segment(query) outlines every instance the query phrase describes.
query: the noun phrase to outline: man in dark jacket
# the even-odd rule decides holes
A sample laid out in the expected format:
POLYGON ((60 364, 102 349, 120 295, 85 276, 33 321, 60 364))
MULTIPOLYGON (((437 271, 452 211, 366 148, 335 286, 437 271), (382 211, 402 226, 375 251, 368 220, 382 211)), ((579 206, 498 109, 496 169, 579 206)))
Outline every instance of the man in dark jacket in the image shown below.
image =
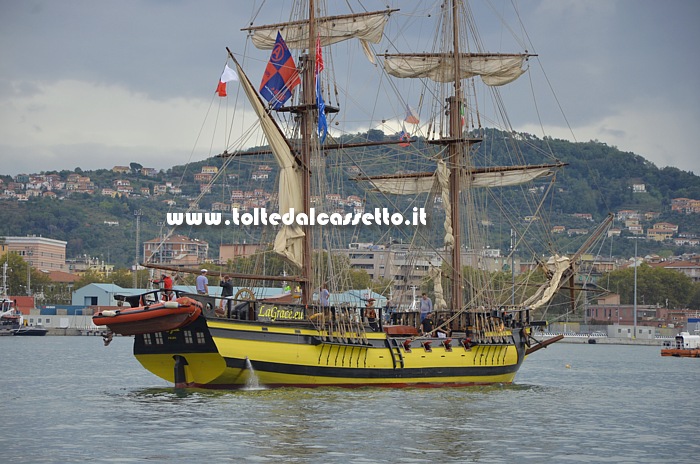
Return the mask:
POLYGON ((225 317, 230 317, 230 310, 232 299, 226 299, 226 297, 233 297, 233 287, 231 277, 227 275, 225 275, 219 285, 222 287, 221 298, 222 296, 220 309, 225 311, 225 317), (224 306, 226 307, 224 310, 224 306))

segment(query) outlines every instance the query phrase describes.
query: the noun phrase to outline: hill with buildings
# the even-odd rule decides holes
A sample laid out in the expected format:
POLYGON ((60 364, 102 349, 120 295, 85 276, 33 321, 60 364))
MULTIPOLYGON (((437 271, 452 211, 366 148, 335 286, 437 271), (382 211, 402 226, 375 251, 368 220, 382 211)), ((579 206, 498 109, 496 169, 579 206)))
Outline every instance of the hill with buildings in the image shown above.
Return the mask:
MULTIPOLYGON (((122 267, 134 263, 137 238, 137 218, 140 243, 156 238, 166 230, 165 219, 168 211, 184 211, 191 206, 200 211, 230 211, 231 207, 246 208, 269 205, 274 199, 273 189, 277 172, 271 155, 267 163, 256 164, 244 160, 224 171, 222 158, 211 158, 185 166, 158 171, 135 162, 127 166, 115 166, 110 169, 28 173, 15 176, 0 176, 0 236, 18 236, 35 235, 66 242, 66 257, 92 259, 122 267)), ((549 138, 542 139, 526 134, 513 134, 528 141, 529 151, 524 153, 525 162, 533 159, 548 146, 567 167, 559 175, 559 188, 551 194, 552 230, 564 249, 573 248, 609 212, 615 213, 617 221, 611 233, 620 237, 639 236, 647 239, 638 244, 640 253, 675 254, 700 252, 700 177, 671 167, 660 169, 639 155, 623 152, 600 142, 573 143, 549 138)), ((178 228, 179 234, 208 243, 207 259, 218 259, 220 245, 230 243, 254 243, 260 240, 250 230, 212 227, 178 228)), ((360 195, 351 182, 347 182, 346 196, 335 199, 337 207, 352 212, 354 208, 375 207, 360 195)), ((633 251, 632 241, 618 239, 612 254, 629 257, 633 251)), ((507 148, 496 143, 490 160, 507 164, 507 148)), ((377 131, 352 136, 368 140, 381 140, 398 137, 377 131)), ((508 249, 509 236, 493 234, 492 248, 508 249)), ((482 136, 498 141, 512 135, 488 129, 482 136)), ((391 157, 392 146, 375 147, 377 156, 391 157)), ((365 242, 380 241, 368 230, 356 239, 365 242)), ((349 169, 335 174, 346 179, 356 174, 349 169)), ((506 191, 503 195, 513 195, 511 202, 519 201, 515 193, 506 191)))

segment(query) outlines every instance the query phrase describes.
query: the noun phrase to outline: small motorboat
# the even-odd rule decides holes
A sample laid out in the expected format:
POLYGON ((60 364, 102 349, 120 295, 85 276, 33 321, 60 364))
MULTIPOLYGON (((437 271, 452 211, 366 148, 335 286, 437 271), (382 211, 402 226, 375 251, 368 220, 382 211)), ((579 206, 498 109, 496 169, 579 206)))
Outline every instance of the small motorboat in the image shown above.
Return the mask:
POLYGON ((36 326, 21 326, 13 331, 13 336, 44 336, 49 330, 39 325, 36 326))
POLYGON ((700 335, 692 335, 688 332, 682 332, 675 337, 675 344, 669 346, 661 350, 661 356, 684 357, 700 358, 700 335))
POLYGON ((170 301, 157 301, 147 305, 121 309, 104 309, 93 316, 93 323, 98 326, 107 326, 113 334, 132 335, 174 330, 189 324, 197 318, 202 312, 202 307, 201 303, 191 298, 182 296, 170 301))

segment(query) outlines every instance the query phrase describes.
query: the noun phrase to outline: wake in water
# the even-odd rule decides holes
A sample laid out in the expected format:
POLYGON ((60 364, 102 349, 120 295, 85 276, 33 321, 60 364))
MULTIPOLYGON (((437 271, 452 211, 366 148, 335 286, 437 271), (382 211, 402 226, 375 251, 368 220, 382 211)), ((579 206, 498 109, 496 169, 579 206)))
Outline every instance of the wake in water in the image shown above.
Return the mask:
POLYGON ((265 388, 260 386, 259 379, 248 357, 246 357, 246 368, 248 371, 248 377, 245 385, 243 390, 264 390, 265 388))

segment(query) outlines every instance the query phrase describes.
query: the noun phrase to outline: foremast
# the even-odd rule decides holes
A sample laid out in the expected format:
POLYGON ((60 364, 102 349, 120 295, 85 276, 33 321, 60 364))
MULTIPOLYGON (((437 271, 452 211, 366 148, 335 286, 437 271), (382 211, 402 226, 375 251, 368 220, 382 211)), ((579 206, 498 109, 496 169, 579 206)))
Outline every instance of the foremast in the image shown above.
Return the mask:
MULTIPOLYGON (((302 94, 298 105, 279 108, 278 111, 286 111, 298 114, 300 118, 300 128, 301 146, 296 150, 292 150, 296 163, 295 169, 300 186, 299 199, 301 206, 295 213, 301 212, 310 218, 311 206, 311 174, 312 156, 318 151, 322 150, 321 143, 314 130, 314 126, 320 117, 316 94, 320 89, 316 81, 320 78, 317 60, 317 48, 353 38, 359 39, 365 50, 369 49, 368 43, 378 43, 381 39, 388 15, 397 10, 376 11, 346 15, 320 17, 316 17, 316 1, 309 0, 307 16, 304 20, 245 28, 242 30, 252 32, 252 43, 259 49, 271 49, 275 43, 274 38, 279 31, 290 49, 305 50, 299 60, 302 76, 302 94)), ((307 227, 296 232, 292 238, 276 238, 275 251, 284 256, 288 248, 296 249, 300 245, 301 253, 288 261, 300 268, 301 303, 306 304, 310 302, 313 291, 312 264, 313 244, 311 231, 307 227), (286 246, 280 243, 286 239, 286 246)), ((277 137, 277 129, 267 136, 277 137)), ((283 134, 287 148, 292 146, 283 134)), ((326 106, 325 112, 337 111, 326 106)), ((256 99, 249 95, 252 103, 256 99)), ((280 203, 280 212, 284 209, 280 203)), ((265 109, 266 115, 271 110, 265 109)))

